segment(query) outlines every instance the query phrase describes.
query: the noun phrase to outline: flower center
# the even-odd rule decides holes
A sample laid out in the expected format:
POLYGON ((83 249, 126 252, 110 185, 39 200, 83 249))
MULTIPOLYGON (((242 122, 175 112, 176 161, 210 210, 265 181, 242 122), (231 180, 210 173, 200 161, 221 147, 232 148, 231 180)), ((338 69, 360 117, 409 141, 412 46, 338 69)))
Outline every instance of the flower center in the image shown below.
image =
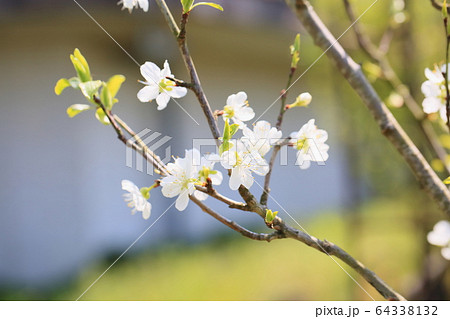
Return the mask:
POLYGON ((296 145, 296 149, 299 150, 303 150, 305 153, 308 152, 309 147, 309 143, 307 138, 304 136, 302 136, 302 138, 297 140, 296 145))
POLYGON ((224 107, 224 112, 226 117, 230 118, 234 117, 235 112, 233 107, 228 105, 224 107))
POLYGON ((167 79, 162 79, 158 85, 159 85, 159 92, 161 93, 165 91, 170 91, 174 88, 171 87, 175 86, 175 84, 174 82, 167 79))

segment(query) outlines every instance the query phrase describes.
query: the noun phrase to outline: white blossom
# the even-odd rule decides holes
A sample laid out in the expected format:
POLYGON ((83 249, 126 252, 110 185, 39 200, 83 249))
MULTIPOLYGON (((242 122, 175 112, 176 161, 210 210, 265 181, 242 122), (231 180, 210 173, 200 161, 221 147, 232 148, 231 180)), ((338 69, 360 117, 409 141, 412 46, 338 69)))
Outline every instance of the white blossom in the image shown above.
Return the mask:
POLYGON ((138 211, 142 212, 143 219, 149 219, 151 212, 151 205, 148 201, 144 196, 138 187, 132 182, 128 180, 122 180, 121 185, 122 183, 122 189, 129 192, 123 195, 124 199, 128 204, 127 204, 131 209, 133 207, 132 214, 134 214, 138 211))
POLYGON ((229 119, 233 120, 234 123, 238 124, 241 128, 245 125, 244 122, 248 121, 254 118, 255 114, 252 108, 248 106, 247 95, 245 92, 238 92, 240 93, 230 95, 227 99, 226 105, 223 110, 223 116, 224 120, 229 119))
POLYGON ((425 113, 429 114, 439 112, 441 118, 447 123, 446 100, 447 93, 445 86, 445 79, 442 73, 446 71, 446 67, 444 64, 440 69, 437 65, 432 71, 428 68, 425 69, 425 75, 427 79, 421 86, 422 93, 424 94, 425 98, 422 103, 423 108, 425 113))
MULTIPOLYGON (((210 154, 200 158, 200 165, 198 165, 198 176, 200 183, 206 184, 208 177, 211 181, 211 185, 221 185, 223 178, 222 172, 214 170, 215 163, 220 161, 220 157, 216 154, 210 154)), ((209 195, 199 191, 195 191, 194 194, 195 197, 200 200, 206 200, 209 195)), ((200 154, 196 149, 196 150, 200 156, 200 154)))
POLYGON ((147 12, 149 7, 149 3, 148 0, 122 0, 117 3, 123 5, 122 10, 125 9, 129 9, 127 10, 131 13, 134 7, 139 8, 139 7, 142 8, 144 12, 147 12))
POLYGON ((276 128, 271 126, 269 122, 265 121, 258 121, 255 125, 252 130, 247 127, 243 127, 243 137, 241 140, 245 145, 249 149, 256 150, 262 157, 266 155, 269 151, 271 146, 278 142, 282 136, 282 132, 276 128))
POLYGON ((189 201, 189 196, 193 194, 195 190, 195 185, 199 182, 197 177, 198 173, 197 166, 193 164, 195 159, 192 155, 192 152, 186 151, 186 158, 177 158, 174 163, 168 163, 167 168, 170 174, 161 180, 162 194, 166 197, 172 198, 178 196, 175 207, 180 211, 184 211, 187 206, 189 201))
POLYGON ((306 169, 310 167, 310 161, 325 162, 328 158, 328 152, 329 146, 325 143, 328 138, 328 134, 325 130, 317 129, 314 119, 310 119, 298 132, 291 133, 291 142, 297 150, 297 159, 296 164, 302 169, 306 169))
POLYGON ((257 150, 247 148, 243 142, 239 140, 233 141, 233 145, 231 149, 224 152, 221 156, 221 163, 224 168, 233 170, 232 171, 229 182, 229 187, 233 190, 237 190, 241 184, 242 185, 249 189, 253 184, 254 180, 252 173, 263 176, 267 174, 269 168, 267 163, 257 150))
POLYGON ((428 242, 433 245, 437 246, 442 247, 441 252, 442 255, 445 259, 450 260, 450 222, 446 221, 447 220, 442 220, 437 223, 434 227, 432 231, 428 233, 427 238, 428 242))
POLYGON ((142 83, 147 85, 139 91, 137 95, 138 99, 142 102, 150 102, 155 98, 158 106, 157 109, 162 110, 166 107, 171 97, 172 98, 183 98, 187 93, 187 89, 183 87, 178 87, 175 82, 167 79, 166 77, 175 77, 171 73, 170 67, 166 59, 162 70, 155 64, 151 62, 147 62, 143 65, 140 68, 142 76, 146 79, 146 82, 140 81, 142 83))

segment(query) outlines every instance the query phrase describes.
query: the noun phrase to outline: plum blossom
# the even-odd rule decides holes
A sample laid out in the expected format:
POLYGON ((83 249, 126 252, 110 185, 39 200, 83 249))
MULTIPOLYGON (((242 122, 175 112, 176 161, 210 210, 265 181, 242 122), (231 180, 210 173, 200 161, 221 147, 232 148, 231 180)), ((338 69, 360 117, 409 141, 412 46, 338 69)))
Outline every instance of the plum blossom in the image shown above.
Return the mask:
POLYGON ((257 150, 249 148, 240 140, 233 141, 233 146, 221 155, 221 163, 224 168, 233 170, 232 171, 229 181, 229 187, 233 190, 237 190, 242 185, 249 189, 253 184, 254 180, 252 173, 263 176, 268 173, 269 168, 267 163, 257 150))
POLYGON ((296 164, 302 169, 306 169, 310 167, 310 161, 325 162, 328 158, 328 152, 329 146, 324 142, 328 139, 328 134, 325 130, 317 129, 314 119, 311 119, 297 132, 290 133, 291 141, 290 141, 297 150, 297 159, 296 164))
POLYGON ((184 211, 187 206, 189 201, 189 196, 193 194, 195 190, 195 185, 199 183, 198 176, 198 166, 194 164, 197 161, 195 152, 191 150, 192 151, 186 151, 186 158, 177 158, 174 163, 168 163, 167 168, 170 174, 161 180, 162 194, 166 197, 171 198, 178 196, 175 207, 180 211, 184 211))
POLYGON ((148 201, 149 195, 148 188, 143 188, 144 192, 139 189, 134 183, 128 180, 122 180, 121 185, 122 183, 122 189, 129 192, 123 195, 125 201, 130 208, 133 208, 132 214, 134 214, 138 211, 142 212, 143 219, 148 219, 151 214, 151 205, 148 201))
POLYGON ((167 79, 166 77, 175 77, 171 73, 169 64, 166 59, 162 70, 155 64, 151 62, 147 62, 143 65, 140 68, 142 76, 147 80, 140 83, 147 85, 139 91, 137 95, 138 99, 142 102, 150 102, 155 98, 158 106, 157 109, 162 110, 166 107, 171 97, 172 98, 183 98, 187 93, 187 89, 183 87, 178 87, 175 82, 167 79))
POLYGON ((243 127, 243 136, 241 140, 244 142, 245 146, 250 149, 256 150, 262 157, 266 155, 269 151, 271 146, 278 142, 282 136, 282 132, 276 128, 271 126, 269 122, 265 121, 258 121, 255 125, 252 130, 247 127, 243 127))
POLYGON ((427 79, 421 86, 421 90, 425 97, 422 103, 423 108, 425 113, 429 114, 439 112, 441 118, 447 123, 446 100, 446 96, 447 94, 445 86, 445 79, 442 73, 446 71, 446 66, 444 65, 440 68, 436 65, 432 71, 428 68, 425 69, 425 75, 427 79))
POLYGON ((450 222, 446 221, 447 220, 442 220, 437 223, 434 227, 432 231, 428 233, 427 238, 428 242, 433 245, 437 246, 442 247, 441 252, 442 255, 445 259, 450 260, 450 222))
POLYGON ((245 92, 238 92, 240 93, 230 95, 227 99, 226 105, 223 110, 223 115, 224 121, 231 119, 234 123, 238 124, 241 128, 245 126, 244 122, 248 121, 254 118, 255 114, 252 108, 248 106, 247 95, 245 92))
POLYGON ((142 8, 144 12, 147 12, 149 7, 149 3, 148 0, 122 0, 117 3, 123 5, 122 10, 125 9, 129 9, 127 10, 131 13, 134 7, 138 8, 138 7, 142 8))
MULTIPOLYGON (((222 183, 223 177, 222 173, 220 171, 214 170, 215 163, 220 161, 220 156, 216 154, 210 154, 200 158, 200 163, 198 166, 198 177, 201 184, 206 184, 208 179, 210 179, 212 185, 219 185, 222 183)), ((209 195, 199 191, 195 191, 194 195, 197 199, 202 200, 206 200, 209 195)), ((196 150, 200 156, 200 154, 196 149, 196 150)))

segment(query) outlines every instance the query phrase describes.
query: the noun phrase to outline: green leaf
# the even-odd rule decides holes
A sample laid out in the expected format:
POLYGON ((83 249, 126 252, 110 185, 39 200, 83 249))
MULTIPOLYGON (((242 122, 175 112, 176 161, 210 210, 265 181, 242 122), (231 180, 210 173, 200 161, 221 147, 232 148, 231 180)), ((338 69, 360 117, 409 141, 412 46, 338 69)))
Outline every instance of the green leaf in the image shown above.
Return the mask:
POLYGON ((110 110, 112 107, 113 101, 107 86, 105 85, 104 85, 101 91, 100 98, 103 105, 107 110, 110 110))
POLYGON ((239 124, 232 124, 230 127, 230 138, 236 134, 236 132, 237 132, 239 128, 239 124))
POLYGON ((181 3, 183 7, 183 13, 187 13, 191 11, 193 7, 192 6, 192 5, 194 1, 195 0, 181 0, 181 3))
POLYGON ((446 178, 443 182, 443 183, 448 185, 449 183, 450 185, 450 176, 446 178))
POLYGON ((80 88, 84 96, 90 101, 94 102, 93 100, 93 96, 98 93, 99 88, 103 85, 103 82, 99 80, 95 81, 91 81, 85 82, 79 84, 79 88, 80 88))
POLYGON ((110 123, 109 119, 108 118, 104 112, 102 108, 97 108, 97 110, 95 114, 96 118, 100 121, 99 122, 105 125, 109 125, 110 123))
POLYGON ((107 87, 109 91, 109 93, 112 99, 116 96, 122 84, 125 80, 126 78, 122 75, 114 75, 109 79, 107 83, 107 87))
POLYGON ((59 80, 58 81, 55 86, 54 90, 56 95, 60 95, 64 89, 70 86, 72 86, 71 85, 68 79, 63 78, 59 80))
POLYGON ((81 82, 85 82, 90 81, 90 79, 87 75, 86 71, 83 65, 74 55, 70 55, 70 58, 78 76, 81 82))
POLYGON ((230 134, 231 132, 228 118, 225 122, 223 134, 223 142, 229 141, 231 138, 231 134, 230 134))
POLYGON ((75 104, 67 108, 67 113, 70 118, 72 118, 82 112, 90 109, 91 108, 89 105, 83 104, 75 104))
POLYGON ((278 211, 272 212, 272 210, 268 209, 266 209, 266 212, 265 221, 267 224, 271 224, 277 215, 278 213, 278 211))
POLYGON ((222 154, 227 151, 231 149, 234 145, 234 144, 228 141, 226 141, 222 143, 219 147, 219 154, 222 154))
POLYGON ((79 60, 82 65, 83 65, 85 72, 86 75, 89 80, 93 80, 92 79, 89 66, 84 56, 83 56, 78 48, 77 47, 74 51, 74 57, 79 60))
POLYGON ((212 7, 221 11, 224 11, 223 7, 220 5, 215 3, 209 2, 197 2, 199 3, 195 3, 191 8, 191 10, 197 6, 199 6, 203 5, 212 7))
POLYGON ((290 53, 292 57, 291 64, 291 68, 296 68, 300 59, 300 34, 297 34, 293 44, 290 47, 290 53))

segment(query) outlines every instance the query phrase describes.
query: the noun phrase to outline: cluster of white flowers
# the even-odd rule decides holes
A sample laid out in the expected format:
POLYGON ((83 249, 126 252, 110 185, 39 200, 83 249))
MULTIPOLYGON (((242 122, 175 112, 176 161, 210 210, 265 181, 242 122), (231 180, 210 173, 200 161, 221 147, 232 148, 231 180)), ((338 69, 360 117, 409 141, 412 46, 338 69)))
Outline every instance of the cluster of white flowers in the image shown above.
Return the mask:
POLYGON ((122 9, 129 9, 127 10, 131 13, 134 7, 135 8, 142 8, 144 12, 147 12, 149 7, 149 3, 148 0, 122 0, 118 2, 119 6, 121 4, 123 5, 122 9))
POLYGON ((446 66, 443 64, 440 68, 436 65, 433 70, 426 68, 425 73, 427 80, 422 84, 421 89, 425 97, 422 104, 425 113, 430 114, 439 112, 440 116, 444 122, 447 122, 446 101, 447 91, 445 85, 445 79, 443 73, 447 72, 446 71, 446 66))
MULTIPOLYGON (((209 196, 203 192, 196 190, 196 186, 205 186, 209 182, 213 185, 220 185, 223 179, 222 173, 214 170, 214 164, 218 162, 226 169, 232 170, 228 185, 232 190, 236 190, 242 185, 249 189, 254 183, 253 173, 264 177, 268 172, 270 167, 264 157, 270 150, 272 146, 281 141, 283 133, 266 121, 257 121, 252 128, 248 127, 245 122, 252 120, 255 116, 253 109, 249 106, 246 92, 239 92, 229 96, 224 107, 218 114, 222 116, 226 126, 230 128, 230 135, 234 135, 238 130, 243 135, 238 139, 234 139, 230 136, 226 148, 221 149, 221 154, 211 154, 203 157, 197 149, 186 150, 185 158, 176 158, 174 162, 167 165, 168 175, 162 178, 160 185, 164 196, 170 198, 177 197, 175 207, 180 211, 185 210, 189 202, 189 197, 194 196, 200 200, 204 200, 209 196)), ((155 99, 159 110, 166 108, 170 98, 181 98, 187 94, 187 89, 179 86, 172 80, 174 77, 170 69, 169 63, 165 61, 162 71, 155 63, 147 62, 141 66, 141 74, 147 80, 140 82, 146 85, 136 95, 141 102, 150 102, 155 99)), ((298 131, 291 134, 289 144, 297 149, 297 159, 296 164, 305 169, 309 167, 311 161, 322 162, 327 161, 329 145, 325 144, 328 137, 327 132, 316 128, 313 118, 298 131)), ((134 211, 142 211, 144 218, 149 218, 151 206, 148 200, 150 188, 139 189, 129 181, 122 181, 122 187, 130 193, 124 197, 134 211)), ((308 105, 311 101, 311 94, 303 93, 297 99, 291 107, 308 105)), ((128 8, 139 5, 145 9, 142 3, 134 1, 133 3, 123 1, 124 7, 128 8)))
POLYGON ((450 222, 446 221, 447 220, 442 220, 437 223, 434 227, 432 231, 427 234, 427 239, 430 244, 442 247, 441 252, 442 255, 445 259, 450 260, 450 222))

